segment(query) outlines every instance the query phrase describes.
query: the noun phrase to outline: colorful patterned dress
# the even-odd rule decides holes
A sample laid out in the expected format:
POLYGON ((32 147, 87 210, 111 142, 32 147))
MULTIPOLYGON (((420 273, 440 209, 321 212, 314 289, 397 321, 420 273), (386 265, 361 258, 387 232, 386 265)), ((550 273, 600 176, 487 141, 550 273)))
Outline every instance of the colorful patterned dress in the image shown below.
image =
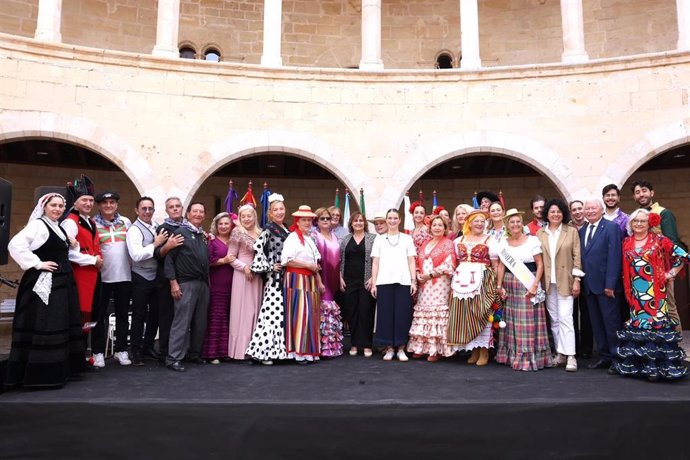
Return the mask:
POLYGON ((623 244, 623 277, 625 285, 625 292, 630 308, 630 318, 625 324, 623 329, 617 333, 620 343, 617 350, 618 355, 612 368, 624 376, 641 376, 653 379, 675 379, 686 376, 688 371, 683 362, 686 353, 678 346, 682 338, 681 333, 674 330, 675 323, 668 315, 666 296, 666 272, 690 260, 689 254, 666 237, 649 233, 646 243, 641 248, 635 248, 635 240, 633 236, 627 237, 623 244))
MULTIPOLYGON (((548 336, 545 307, 543 303, 534 304, 525 295, 528 289, 506 268, 503 285, 507 295, 505 309, 505 317, 506 327, 499 330, 499 343, 495 362, 511 366, 514 370, 534 371, 547 367, 552 367, 553 361, 548 336)), ((535 274, 537 265, 534 260, 534 256, 541 253, 541 244, 536 237, 528 235, 525 243, 519 246, 513 246, 503 243, 514 258, 523 262, 535 274)))
POLYGON ((321 357, 336 357, 342 355, 343 351, 342 340, 343 336, 342 332, 343 326, 340 307, 335 301, 335 295, 340 287, 340 264, 341 258, 339 241, 333 231, 327 239, 319 231, 311 233, 321 257, 321 277, 326 291, 321 295, 320 311, 321 357))
POLYGON ((467 242, 462 235, 454 241, 454 247, 458 262, 452 280, 452 296, 450 300, 450 315, 448 331, 448 344, 453 346, 453 351, 493 347, 493 336, 489 317, 492 311, 492 305, 498 297, 496 290, 496 274, 491 265, 490 255, 496 254, 489 243, 490 236, 480 243, 467 242))
POLYGON ((447 344, 449 312, 450 276, 455 268, 456 259, 452 241, 444 237, 435 246, 430 247, 431 240, 425 243, 421 248, 417 258, 417 271, 421 274, 429 274, 434 272, 434 277, 420 285, 418 300, 414 307, 412 324, 409 332, 410 338, 407 349, 410 353, 421 354, 451 356, 454 352, 447 344))

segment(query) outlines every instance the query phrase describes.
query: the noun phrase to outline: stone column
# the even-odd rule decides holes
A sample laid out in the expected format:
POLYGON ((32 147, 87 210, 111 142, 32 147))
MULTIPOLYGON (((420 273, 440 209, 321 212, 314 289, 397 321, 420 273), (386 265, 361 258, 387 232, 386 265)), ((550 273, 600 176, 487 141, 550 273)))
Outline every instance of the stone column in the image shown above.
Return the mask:
POLYGON ((481 61, 479 47, 479 29, 478 6, 478 0, 460 0, 461 53, 460 70, 475 70, 481 68, 481 61))
POLYGON ((579 63, 588 61, 589 57, 585 49, 582 0, 561 0, 562 34, 563 32, 563 44, 562 63, 579 63))
POLYGON ((687 0, 676 0, 678 32, 677 50, 690 50, 690 5, 687 0))
POLYGON ((61 12, 62 0, 39 0, 38 9, 37 25, 35 33, 35 39, 44 41, 61 43, 61 12))
POLYGON ((364 70, 384 70, 384 65, 381 56, 381 17, 382 13, 381 6, 381 0, 362 0, 362 15, 361 36, 362 40, 361 47, 362 56, 359 65, 359 69, 364 70))
POLYGON ((152 54, 156 56, 175 58, 179 58, 178 40, 179 32, 180 6, 180 0, 158 0, 157 26, 156 43, 153 49, 152 54))
POLYGON ((272 67, 278 67, 282 66, 281 46, 282 40, 282 0, 264 0, 264 17, 263 40, 263 50, 261 60, 261 65, 272 67))

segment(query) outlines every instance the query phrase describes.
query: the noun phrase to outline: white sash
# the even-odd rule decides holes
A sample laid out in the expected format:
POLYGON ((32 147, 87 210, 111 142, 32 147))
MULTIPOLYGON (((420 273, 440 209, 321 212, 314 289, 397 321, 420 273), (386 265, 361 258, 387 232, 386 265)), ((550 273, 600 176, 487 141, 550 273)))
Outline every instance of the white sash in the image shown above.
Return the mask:
MULTIPOLYGON (((529 269, 521 260, 517 260, 511 255, 507 245, 503 243, 498 246, 498 254, 501 261, 523 285, 528 291, 534 283, 535 278, 534 274, 529 269)), ((534 305, 542 302, 545 300, 545 293, 539 282, 537 289, 537 293, 531 300, 534 305)))

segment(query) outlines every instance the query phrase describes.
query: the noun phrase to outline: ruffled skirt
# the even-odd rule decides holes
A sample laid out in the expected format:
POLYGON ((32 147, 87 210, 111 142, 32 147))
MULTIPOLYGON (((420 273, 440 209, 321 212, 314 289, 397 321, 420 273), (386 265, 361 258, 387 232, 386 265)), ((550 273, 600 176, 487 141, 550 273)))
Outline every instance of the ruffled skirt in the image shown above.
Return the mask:
POLYGON ((617 356, 613 364, 612 368, 621 375, 643 377, 653 380, 661 379, 670 380, 678 379, 687 376, 688 370, 684 363, 685 353, 679 345, 682 338, 681 334, 668 325, 660 329, 651 329, 647 330, 635 328, 627 324, 622 330, 617 332, 619 343, 617 350, 617 356))
POLYGON ((334 357, 341 356, 343 352, 343 347, 342 342, 343 336, 342 332, 343 328, 340 307, 335 301, 322 300, 320 307, 320 321, 321 343, 321 357, 334 357))

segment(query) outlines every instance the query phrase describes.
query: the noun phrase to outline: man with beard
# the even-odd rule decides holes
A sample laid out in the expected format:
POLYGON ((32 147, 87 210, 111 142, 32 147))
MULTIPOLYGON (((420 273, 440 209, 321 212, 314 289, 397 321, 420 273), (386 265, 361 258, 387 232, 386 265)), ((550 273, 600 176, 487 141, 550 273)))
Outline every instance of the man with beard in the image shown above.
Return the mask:
POLYGON ((604 215, 604 218, 617 224, 621 230, 623 237, 627 236, 627 231, 628 215, 619 209, 620 199, 620 189, 614 184, 609 184, 602 189, 602 197, 606 207, 604 215))
MULTIPOLYGON (((653 201, 654 195, 654 190, 652 185, 649 181, 639 180, 632 183, 631 190, 635 201, 639 207, 661 216, 661 222, 659 228, 662 234, 671 240, 675 245, 680 245, 680 240, 677 228, 676 219, 672 212, 653 201)), ((681 323, 676 304, 674 285, 675 278, 670 278, 666 284, 666 297, 668 313, 669 317, 677 323, 677 330, 681 329, 681 323)))
POLYGON ((170 330, 172 324, 174 311, 174 301, 171 295, 169 282, 164 273, 164 264, 166 255, 173 249, 183 244, 184 240, 184 236, 180 234, 174 235, 174 233, 183 222, 183 208, 181 200, 177 197, 168 197, 165 202, 165 209, 168 216, 162 224, 158 226, 157 231, 159 234, 165 232, 170 236, 164 245, 155 248, 154 255, 159 264, 157 279, 158 289, 158 298, 159 358, 163 364, 168 353, 168 349, 170 330))
POLYGON ((183 244, 171 250, 166 256, 164 266, 165 277, 169 280, 170 291, 174 301, 174 315, 170 332, 166 365, 171 370, 181 372, 186 371, 181 362, 186 355, 187 361, 197 364, 206 364, 200 355, 206 330, 208 312, 209 290, 209 267, 207 241, 202 226, 205 216, 205 207, 203 203, 193 201, 188 208, 186 218, 173 234, 185 236, 183 244))
POLYGON ((546 199, 540 195, 534 196, 530 202, 530 208, 534 217, 535 218, 526 225, 526 234, 527 232, 531 235, 535 236, 538 230, 544 227, 545 223, 543 216, 543 209, 545 205, 546 199))

